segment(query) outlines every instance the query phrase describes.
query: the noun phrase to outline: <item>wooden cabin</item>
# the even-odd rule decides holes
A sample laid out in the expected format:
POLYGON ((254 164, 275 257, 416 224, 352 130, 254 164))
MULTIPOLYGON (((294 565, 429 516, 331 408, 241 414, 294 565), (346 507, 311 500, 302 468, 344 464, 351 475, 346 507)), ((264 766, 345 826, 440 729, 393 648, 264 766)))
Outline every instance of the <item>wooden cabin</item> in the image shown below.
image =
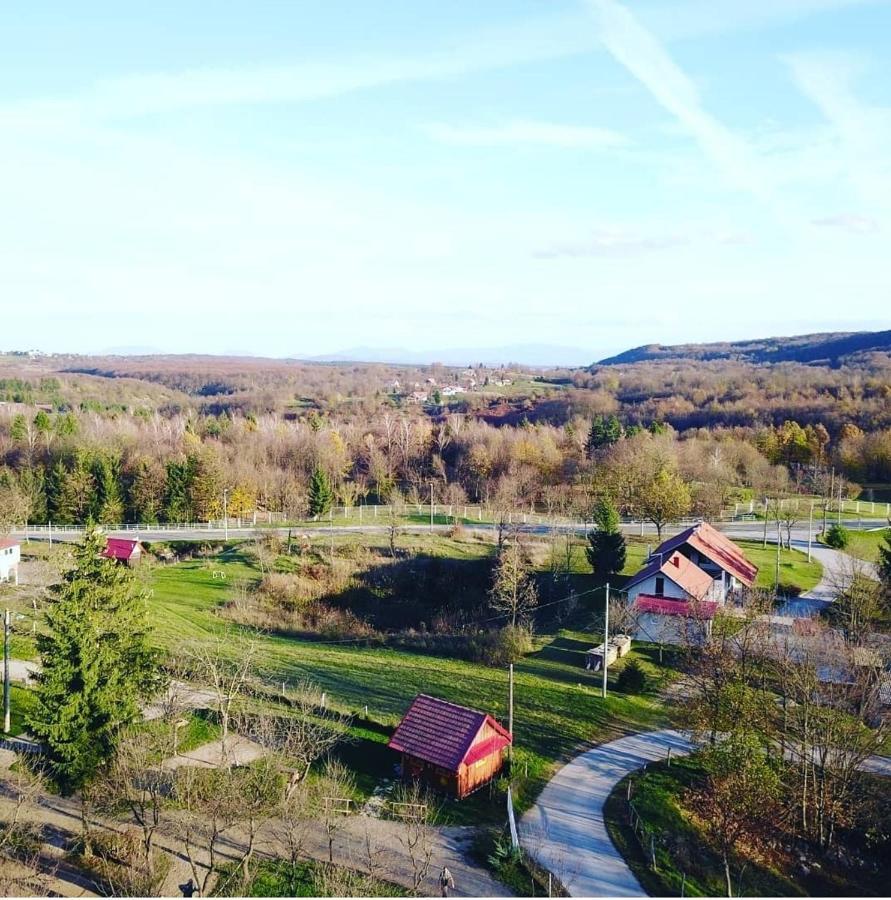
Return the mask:
POLYGON ((512 743, 512 736, 491 715, 420 693, 415 699, 387 745, 401 754, 402 778, 424 781, 432 787, 457 798, 462 799, 497 776, 504 764, 504 749, 512 743))

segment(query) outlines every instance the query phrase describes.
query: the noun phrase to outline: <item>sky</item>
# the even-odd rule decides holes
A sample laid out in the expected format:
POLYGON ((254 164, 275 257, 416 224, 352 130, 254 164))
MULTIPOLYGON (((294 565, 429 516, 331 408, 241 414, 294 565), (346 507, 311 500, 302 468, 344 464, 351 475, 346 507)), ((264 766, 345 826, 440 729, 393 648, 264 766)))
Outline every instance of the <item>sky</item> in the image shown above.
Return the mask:
POLYGON ((546 345, 573 363, 640 345, 891 327, 891 1, 883 0, 403 0, 200 2, 158 0, 150 4, 34 1, 6 8, 0 40, 0 348, 89 353, 123 349, 313 357, 358 348, 403 348, 435 357, 439 349, 546 345))

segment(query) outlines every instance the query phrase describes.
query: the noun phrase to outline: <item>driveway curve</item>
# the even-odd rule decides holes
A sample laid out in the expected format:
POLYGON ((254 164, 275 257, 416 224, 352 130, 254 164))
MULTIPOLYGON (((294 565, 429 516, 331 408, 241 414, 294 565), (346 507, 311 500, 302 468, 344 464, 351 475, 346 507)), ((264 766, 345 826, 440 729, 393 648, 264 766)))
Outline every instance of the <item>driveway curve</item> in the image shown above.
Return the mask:
POLYGON ((535 804, 520 820, 520 837, 523 847, 537 862, 557 876, 571 896, 612 897, 639 897, 647 895, 608 836, 603 814, 604 804, 617 783, 627 775, 653 762, 665 759, 670 748, 674 756, 690 753, 693 744, 679 731, 663 730, 626 736, 594 748, 580 755, 564 766, 546 786, 535 804))

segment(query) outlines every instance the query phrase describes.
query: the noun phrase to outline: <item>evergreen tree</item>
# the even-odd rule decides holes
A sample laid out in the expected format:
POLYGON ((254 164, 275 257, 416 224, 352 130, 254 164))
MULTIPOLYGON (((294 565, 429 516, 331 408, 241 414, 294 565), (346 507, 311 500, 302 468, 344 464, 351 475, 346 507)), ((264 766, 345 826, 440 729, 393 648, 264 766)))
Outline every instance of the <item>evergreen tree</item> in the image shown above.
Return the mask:
POLYGON ((589 457, 593 457, 596 451, 616 443, 622 436, 622 427, 617 417, 613 415, 606 417, 601 415, 594 418, 591 425, 586 445, 586 449, 589 457))
POLYGON ((196 520, 205 521, 220 517, 222 513, 222 497, 224 485, 220 463, 215 453, 209 449, 189 457, 189 498, 192 512, 196 520))
POLYGON ((309 488, 309 506, 310 514, 314 517, 322 516, 330 510, 333 498, 333 493, 330 480, 324 470, 317 466, 312 473, 309 488))
POLYGON ((175 523, 191 521, 192 517, 189 488, 191 479, 192 468, 189 460, 182 461, 170 460, 166 466, 166 476, 167 487, 164 502, 164 508, 166 521, 175 523))
POLYGON ((51 469, 47 478, 46 491, 47 518, 49 522, 59 522, 62 508, 62 495, 67 471, 61 457, 51 469))
POLYGON ((36 465, 23 470, 20 477, 20 486, 29 498, 30 506, 30 512, 29 521, 36 524, 45 524, 47 520, 46 471, 42 466, 36 465))
POLYGON ((17 443, 22 443, 26 441, 28 434, 28 425, 24 415, 18 413, 13 419, 10 428, 10 438, 17 443))
POLYGON ((625 567, 626 557, 626 546, 625 539, 619 528, 619 515, 614 505, 609 500, 601 500, 595 509, 594 516, 595 530, 589 534, 586 555, 594 573, 604 577, 621 571, 625 567))
POLYGON ((81 524, 91 517, 96 500, 96 483, 86 457, 83 453, 79 453, 72 468, 66 472, 63 481, 57 516, 59 524, 81 524))
POLYGON ((96 486, 92 512, 92 516, 97 522, 105 524, 119 523, 123 518, 123 501, 120 485, 120 458, 101 455, 94 458, 92 472, 96 486))
POLYGON ((41 671, 37 676, 36 703, 28 718, 29 729, 47 747, 47 761, 62 791, 68 794, 86 786, 98 770, 112 756, 120 730, 140 717, 140 703, 161 687, 162 677, 157 652, 150 647, 144 597, 137 589, 132 572, 101 555, 106 540, 92 527, 74 553, 74 565, 55 588, 45 615, 46 630, 38 635, 37 644, 41 659, 41 671))

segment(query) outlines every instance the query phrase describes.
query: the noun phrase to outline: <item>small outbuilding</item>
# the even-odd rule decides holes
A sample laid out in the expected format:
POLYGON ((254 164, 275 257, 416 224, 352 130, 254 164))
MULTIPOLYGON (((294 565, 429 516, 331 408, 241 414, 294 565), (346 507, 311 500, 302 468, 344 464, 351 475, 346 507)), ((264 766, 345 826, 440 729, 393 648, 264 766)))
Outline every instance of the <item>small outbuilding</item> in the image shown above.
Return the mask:
POLYGON ((501 771, 504 763, 504 749, 512 743, 512 735, 489 714, 420 693, 415 699, 394 733, 388 746, 401 754, 402 778, 420 780, 439 790, 461 799, 487 783, 501 771))
POLYGON ((137 564, 141 558, 142 550, 139 540, 108 538, 105 550, 102 552, 102 556, 130 566, 137 564))

